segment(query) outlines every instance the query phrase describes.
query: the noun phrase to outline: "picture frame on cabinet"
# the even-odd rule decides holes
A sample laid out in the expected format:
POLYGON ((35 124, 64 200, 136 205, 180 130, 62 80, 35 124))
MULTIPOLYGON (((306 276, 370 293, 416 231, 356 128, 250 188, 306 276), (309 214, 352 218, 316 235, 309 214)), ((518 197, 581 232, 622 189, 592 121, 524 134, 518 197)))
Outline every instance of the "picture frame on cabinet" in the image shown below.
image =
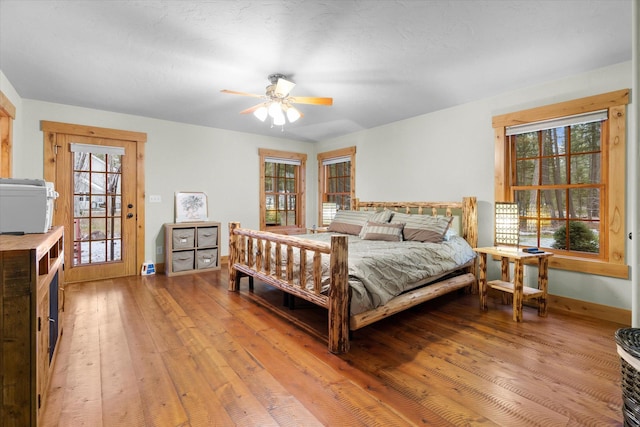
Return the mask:
POLYGON ((208 206, 207 195, 203 192, 175 192, 175 223, 206 221, 208 220, 208 206))

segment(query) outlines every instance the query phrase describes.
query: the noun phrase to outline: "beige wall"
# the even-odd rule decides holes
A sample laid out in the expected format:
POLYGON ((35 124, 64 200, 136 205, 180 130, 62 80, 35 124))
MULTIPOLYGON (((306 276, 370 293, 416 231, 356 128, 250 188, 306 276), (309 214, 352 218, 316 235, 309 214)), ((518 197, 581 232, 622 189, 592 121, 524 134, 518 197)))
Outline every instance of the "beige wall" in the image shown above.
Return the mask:
MULTIPOLYGON (((308 153, 307 224, 314 224, 317 192, 315 153, 353 145, 357 147, 356 193, 362 199, 393 200, 450 200, 473 194, 479 199, 480 245, 492 243, 493 179, 493 132, 490 119, 494 115, 630 87, 632 83, 631 61, 534 87, 525 88, 463 105, 314 144, 267 137, 31 100, 10 98, 22 119, 15 130, 14 175, 18 177, 42 178, 42 133, 39 129, 40 119, 144 132, 148 134, 146 166, 146 195, 161 195, 162 203, 146 204, 146 258, 160 262, 163 256, 156 256, 155 247, 163 245, 162 224, 173 220, 173 195, 175 191, 205 191, 209 197, 210 218, 223 223, 223 255, 228 254, 226 224, 233 220, 253 228, 258 228, 258 147, 308 153)), ((552 270, 548 287, 553 294, 626 309, 631 307, 631 281, 552 270)), ((0 72, 2 87, 9 83, 0 72)), ((530 271, 527 279, 534 279, 530 271)))
MULTIPOLYGON (((434 200, 457 199, 465 195, 478 196, 479 216, 479 246, 493 245, 494 162, 492 116, 520 110, 632 87, 631 61, 605 68, 536 86, 522 89, 372 129, 362 131, 319 143, 317 149, 322 151, 355 145, 357 149, 357 168, 356 187, 358 196, 363 199, 400 200, 434 200)), ((631 281, 555 270, 549 272, 549 292, 556 295, 627 309, 631 309, 631 281)), ((527 267, 527 281, 532 286, 537 273, 532 267, 527 267)), ((630 229, 632 211, 629 206, 626 213, 627 229, 630 229)), ((627 243, 627 264, 631 264, 631 243, 627 243)), ((634 169, 628 168, 628 182, 636 178, 634 169)), ((633 120, 629 120, 628 131, 637 127, 633 120)), ((491 274, 499 273, 498 267, 493 263, 491 274)), ((627 144, 627 151, 631 153, 632 144, 627 144)), ((631 197, 627 187, 627 201, 631 197)))

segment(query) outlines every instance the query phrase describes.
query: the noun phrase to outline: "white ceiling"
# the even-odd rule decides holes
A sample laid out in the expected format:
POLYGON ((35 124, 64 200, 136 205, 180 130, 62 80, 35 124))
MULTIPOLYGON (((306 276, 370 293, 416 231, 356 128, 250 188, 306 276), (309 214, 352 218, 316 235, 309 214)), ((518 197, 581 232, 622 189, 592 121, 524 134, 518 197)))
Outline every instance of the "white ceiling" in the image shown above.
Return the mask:
POLYGON ((632 45, 632 0, 372 0, 192 1, 0 0, 0 68, 21 97, 264 135, 307 141, 317 141, 377 126, 562 77, 630 60, 632 45), (296 83, 292 95, 334 97, 334 106, 298 105, 306 117, 285 126, 284 132, 238 112, 259 102, 253 98, 219 93, 223 89, 263 94, 271 73, 283 73, 296 83))

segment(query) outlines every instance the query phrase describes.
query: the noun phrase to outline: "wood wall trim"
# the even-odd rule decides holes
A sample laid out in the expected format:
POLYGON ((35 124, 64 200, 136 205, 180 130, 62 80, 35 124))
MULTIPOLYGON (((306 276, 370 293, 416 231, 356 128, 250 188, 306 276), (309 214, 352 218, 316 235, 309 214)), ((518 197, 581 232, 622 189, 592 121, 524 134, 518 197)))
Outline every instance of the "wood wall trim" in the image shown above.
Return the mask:
POLYGON ((491 119, 493 128, 512 126, 526 123, 552 119, 604 109, 608 109, 614 107, 628 104, 629 100, 630 88, 592 96, 549 105, 495 116, 491 119))
POLYGON ((619 308, 573 299, 556 295, 548 294, 548 307, 551 312, 557 312, 572 313, 589 317, 596 319, 609 321, 631 326, 631 311, 619 308))
POLYGON ((0 93, 0 112, 8 116, 12 119, 15 119, 16 115, 16 108, 1 90, 0 93))
POLYGON ((41 130, 45 132, 84 136, 111 139, 126 140, 140 142, 147 142, 147 134, 142 132, 138 132, 105 128, 57 122, 46 121, 42 120, 41 123, 41 130))
POLYGON ((1 90, 0 92, 0 178, 8 178, 12 177, 12 159, 13 137, 13 124, 16 114, 16 108, 1 90))

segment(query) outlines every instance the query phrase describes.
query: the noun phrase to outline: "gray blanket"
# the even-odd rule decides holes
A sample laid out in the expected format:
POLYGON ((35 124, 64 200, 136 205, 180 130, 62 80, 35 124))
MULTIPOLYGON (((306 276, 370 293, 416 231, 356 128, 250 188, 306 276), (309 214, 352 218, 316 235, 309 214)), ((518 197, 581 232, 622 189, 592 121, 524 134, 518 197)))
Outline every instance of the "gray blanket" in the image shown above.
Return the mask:
MULTIPOLYGON (((462 237, 452 236, 449 240, 439 244, 408 241, 392 242, 373 240, 363 240, 356 236, 349 235, 348 251, 349 282, 352 293, 350 310, 351 316, 383 305, 396 296, 417 286, 429 278, 436 277, 456 270, 473 259, 476 255, 470 246, 462 237)), ((327 292, 329 285, 329 256, 322 255, 323 292, 327 292)), ((326 242, 330 242, 331 233, 321 233, 319 234, 301 235, 297 237, 326 242)), ((308 254, 306 277, 311 284, 312 275, 312 254, 308 254)), ((299 267, 297 258, 294 266, 299 267)), ((299 256, 295 250, 295 258, 299 256)), ((307 285, 312 290, 312 284, 307 285)))

